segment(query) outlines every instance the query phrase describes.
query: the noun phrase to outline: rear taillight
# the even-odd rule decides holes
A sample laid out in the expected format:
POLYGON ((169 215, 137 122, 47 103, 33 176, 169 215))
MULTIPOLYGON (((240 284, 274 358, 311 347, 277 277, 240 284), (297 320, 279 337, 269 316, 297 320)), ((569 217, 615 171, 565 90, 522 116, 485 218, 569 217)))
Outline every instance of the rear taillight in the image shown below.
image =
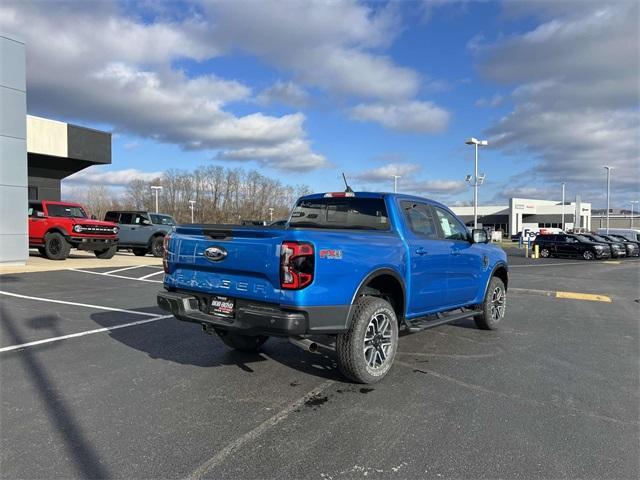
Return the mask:
POLYGON ((304 288, 312 283, 314 275, 314 247, 309 243, 286 241, 281 244, 280 269, 281 288, 295 290, 304 288))
POLYGON ((171 273, 169 268, 168 257, 169 246, 170 242, 171 236, 170 234, 166 234, 163 240, 163 269, 165 273, 171 273))

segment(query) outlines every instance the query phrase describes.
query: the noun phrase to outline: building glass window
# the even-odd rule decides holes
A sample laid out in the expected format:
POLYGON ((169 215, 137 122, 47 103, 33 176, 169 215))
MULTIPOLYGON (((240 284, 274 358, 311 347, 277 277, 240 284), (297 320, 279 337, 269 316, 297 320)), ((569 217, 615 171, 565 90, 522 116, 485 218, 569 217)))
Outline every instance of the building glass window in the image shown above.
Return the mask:
POLYGON ((31 200, 38 200, 38 188, 34 186, 29 186, 28 189, 28 199, 31 200))

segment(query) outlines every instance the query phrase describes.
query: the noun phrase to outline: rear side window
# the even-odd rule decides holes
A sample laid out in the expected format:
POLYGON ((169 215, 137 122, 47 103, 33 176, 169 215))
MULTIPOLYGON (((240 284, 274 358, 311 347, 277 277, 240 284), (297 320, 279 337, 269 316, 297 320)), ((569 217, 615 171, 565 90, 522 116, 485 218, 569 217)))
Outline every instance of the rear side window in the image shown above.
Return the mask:
POLYGON ((431 209, 428 205, 420 203, 406 201, 402 201, 401 205, 405 215, 405 218, 411 230, 415 233, 430 239, 438 239, 438 233, 435 220, 431 209))
POLYGON ((133 222, 133 214, 129 213, 121 213, 120 216, 120 222, 118 223, 125 224, 132 224, 133 222))
POLYGON ((118 223, 118 218, 119 214, 116 212, 107 212, 104 219, 106 221, 117 223, 118 223))
POLYGON ((29 202, 28 215, 31 217, 43 217, 44 213, 43 208, 41 202, 29 202))
POLYGON ((381 198, 367 198, 347 197, 306 199, 300 199, 294 208, 290 219, 289 226, 295 228, 355 229, 370 230, 389 230, 389 223, 385 201, 381 198))

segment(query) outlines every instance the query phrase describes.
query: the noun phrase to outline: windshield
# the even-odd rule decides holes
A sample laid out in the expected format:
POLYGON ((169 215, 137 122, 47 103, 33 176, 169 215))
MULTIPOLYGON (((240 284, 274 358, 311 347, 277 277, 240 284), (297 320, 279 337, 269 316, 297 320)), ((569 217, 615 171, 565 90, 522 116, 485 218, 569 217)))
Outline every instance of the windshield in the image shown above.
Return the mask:
POLYGON ((579 241, 584 242, 592 243, 594 241, 589 238, 582 235, 574 235, 574 238, 578 239, 579 241))
POLYGON ((371 230, 389 230, 389 224, 386 206, 382 198, 366 198, 346 197, 328 198, 304 199, 299 200, 292 212, 288 226, 294 228, 356 229, 371 230))
POLYGON ((67 205, 51 204, 47 204, 47 211, 49 216, 57 217, 80 218, 86 218, 88 217, 82 207, 76 206, 67 205))
POLYGON ((598 242, 607 242, 606 238, 602 238, 604 237, 597 235, 593 234, 589 236, 589 237, 598 242))
POLYGON ((175 221, 172 217, 168 215, 154 214, 150 214, 151 220, 153 224, 162 225, 176 225, 175 221))

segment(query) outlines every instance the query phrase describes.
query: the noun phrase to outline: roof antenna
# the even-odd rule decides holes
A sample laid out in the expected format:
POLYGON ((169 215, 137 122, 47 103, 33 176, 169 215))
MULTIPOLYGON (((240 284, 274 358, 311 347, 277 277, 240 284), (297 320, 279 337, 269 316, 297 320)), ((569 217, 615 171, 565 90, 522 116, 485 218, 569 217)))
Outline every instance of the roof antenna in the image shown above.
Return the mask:
POLYGON ((350 186, 348 184, 344 172, 342 172, 342 176, 346 187, 345 192, 348 193, 354 193, 354 192, 350 186))

